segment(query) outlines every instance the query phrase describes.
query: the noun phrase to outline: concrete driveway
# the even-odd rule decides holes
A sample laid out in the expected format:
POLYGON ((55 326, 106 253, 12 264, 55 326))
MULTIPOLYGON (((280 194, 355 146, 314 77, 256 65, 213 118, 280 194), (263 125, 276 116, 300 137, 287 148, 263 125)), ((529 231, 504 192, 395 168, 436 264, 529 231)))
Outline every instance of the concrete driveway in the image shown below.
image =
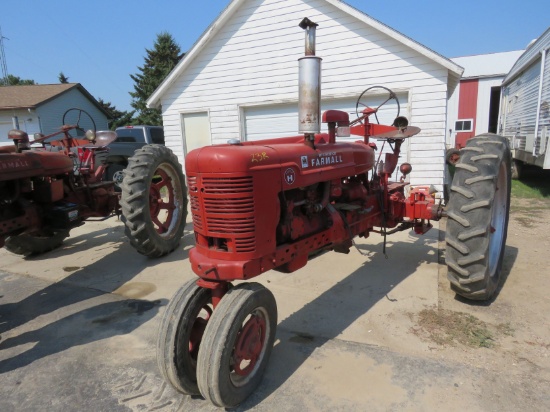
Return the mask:
MULTIPOLYGON (((422 237, 405 232, 388 236, 387 259, 382 252, 382 238, 378 235, 357 242, 358 249, 346 255, 331 252, 316 257, 304 268, 294 274, 266 273, 256 280, 270 288, 277 299, 279 316, 276 344, 261 387, 238 410, 272 411, 276 410, 371 411, 483 410, 487 411, 550 410, 548 359, 537 365, 538 374, 528 377, 535 369, 522 365, 513 373, 506 373, 510 353, 499 350, 438 343, 422 332, 417 318, 423 310, 440 308, 484 314, 491 322, 491 305, 477 306, 457 300, 448 289, 444 266, 440 265, 440 234, 438 226, 422 237)), ((0 250, 0 411, 127 411, 217 410, 204 400, 180 395, 163 381, 156 366, 155 347, 159 320, 167 302, 180 285, 194 277, 187 259, 193 240, 190 224, 178 250, 162 259, 151 260, 136 253, 125 238, 122 223, 113 218, 102 222, 89 222, 72 232, 62 248, 38 257, 23 259, 4 250, 0 250)), ((510 267, 514 265, 518 248, 511 245, 508 251, 510 267)))

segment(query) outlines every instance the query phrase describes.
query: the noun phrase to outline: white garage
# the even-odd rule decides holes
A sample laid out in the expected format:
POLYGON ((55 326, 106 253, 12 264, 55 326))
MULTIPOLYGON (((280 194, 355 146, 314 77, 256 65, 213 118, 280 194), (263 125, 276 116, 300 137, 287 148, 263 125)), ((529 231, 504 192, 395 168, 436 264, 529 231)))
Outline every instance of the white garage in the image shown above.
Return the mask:
MULTIPOLYGON (((457 84, 463 70, 460 66, 339 0, 233 0, 185 56, 148 100, 149 107, 162 107, 166 143, 184 163, 185 154, 196 145, 225 143, 229 139, 252 140, 298 134, 298 59, 304 55, 304 32, 297 25, 306 16, 317 24, 316 55, 322 58, 322 111, 330 109, 346 110, 354 119, 357 98, 368 87, 381 84, 397 93, 400 103, 401 114, 409 118, 410 123, 423 129, 420 134, 408 140, 401 160, 407 159, 413 166, 411 184, 433 184, 441 188, 443 182, 447 100, 457 84), (191 117, 200 115, 202 124, 191 128, 191 117)), ((380 123, 391 124, 397 112, 396 104, 390 100, 379 113, 380 123)), ((376 106, 387 97, 379 88, 377 93, 369 94, 363 104, 376 106)))

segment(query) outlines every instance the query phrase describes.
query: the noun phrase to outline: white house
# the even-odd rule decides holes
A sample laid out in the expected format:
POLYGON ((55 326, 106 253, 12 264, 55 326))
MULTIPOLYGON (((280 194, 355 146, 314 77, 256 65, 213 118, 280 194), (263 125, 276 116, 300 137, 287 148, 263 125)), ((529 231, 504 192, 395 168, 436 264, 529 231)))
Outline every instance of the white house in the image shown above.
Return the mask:
MULTIPOLYGON (((26 132, 31 136, 35 133, 51 134, 58 131, 62 123, 63 114, 70 108, 81 108, 90 114, 95 122, 97 130, 108 130, 108 115, 91 94, 80 83, 68 83, 66 84, 29 85, 6 86, 0 87, 0 145, 13 143, 7 139, 8 130, 18 128, 26 132)), ((87 129, 93 126, 86 116, 82 116, 80 125, 87 129)))
MULTIPOLYGON (((184 163, 184 155, 195 148, 211 144, 225 143, 229 139, 248 140, 298 134, 298 59, 304 55, 304 32, 297 26, 305 16, 318 24, 316 55, 322 58, 322 110, 337 109, 349 111, 353 120, 358 96, 369 86, 382 85, 391 88, 399 97, 402 115, 408 116, 410 124, 421 127, 423 131, 406 142, 401 161, 409 161, 413 167, 411 184, 432 184, 441 189, 443 182, 447 100, 457 85, 463 70, 460 66, 404 35, 339 0, 233 0, 205 32, 148 100, 149 107, 162 107, 166 143, 184 163)), ((387 104, 379 117, 381 123, 390 124, 398 111, 394 102, 387 104)), ((377 106, 385 96, 379 92, 362 101, 377 106)))
POLYGON ((459 85, 454 91, 449 101, 447 118, 448 128, 447 143, 448 147, 463 147, 467 139, 486 132, 497 133, 501 90, 501 85, 503 80, 524 50, 467 56, 450 59, 465 69, 459 85))

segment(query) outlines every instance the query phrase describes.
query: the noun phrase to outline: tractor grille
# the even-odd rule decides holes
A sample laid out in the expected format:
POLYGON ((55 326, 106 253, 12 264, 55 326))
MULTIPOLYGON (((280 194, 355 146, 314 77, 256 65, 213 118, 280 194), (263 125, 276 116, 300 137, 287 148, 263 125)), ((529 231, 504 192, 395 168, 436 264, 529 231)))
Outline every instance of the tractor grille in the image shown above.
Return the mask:
POLYGON ((200 201, 198 195, 197 180, 198 180, 196 176, 188 176, 187 179, 189 195, 190 206, 192 217, 193 223, 196 230, 202 231, 203 227, 202 220, 200 212, 200 201))
POLYGON ((200 183, 196 176, 188 176, 191 210, 194 224, 196 229, 201 231, 208 230, 208 236, 221 237, 234 240, 236 252, 251 252, 255 250, 255 222, 253 190, 253 180, 252 176, 236 177, 203 177, 200 183))

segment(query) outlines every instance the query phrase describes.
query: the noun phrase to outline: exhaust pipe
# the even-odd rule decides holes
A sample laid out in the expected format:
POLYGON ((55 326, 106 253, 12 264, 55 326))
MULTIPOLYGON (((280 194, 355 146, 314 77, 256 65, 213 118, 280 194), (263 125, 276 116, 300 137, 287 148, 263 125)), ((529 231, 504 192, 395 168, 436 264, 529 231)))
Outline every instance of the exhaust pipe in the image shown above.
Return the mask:
POLYGON ((298 104, 299 108, 299 133, 304 133, 305 141, 307 145, 313 147, 314 135, 320 132, 320 124, 321 78, 321 58, 315 55, 316 27, 319 25, 306 18, 304 18, 299 25, 305 32, 305 56, 299 59, 299 100, 298 104))

